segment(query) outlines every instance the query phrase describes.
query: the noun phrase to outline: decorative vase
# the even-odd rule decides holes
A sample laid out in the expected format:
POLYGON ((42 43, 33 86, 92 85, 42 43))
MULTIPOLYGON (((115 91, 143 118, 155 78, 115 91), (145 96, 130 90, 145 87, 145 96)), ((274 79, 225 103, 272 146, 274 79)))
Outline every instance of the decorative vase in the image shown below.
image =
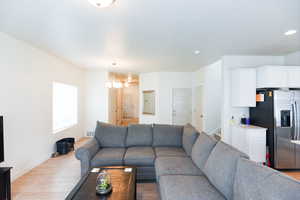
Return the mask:
POLYGON ((112 189, 111 181, 110 176, 104 169, 103 171, 98 174, 96 182, 96 193, 101 195, 109 193, 112 189))

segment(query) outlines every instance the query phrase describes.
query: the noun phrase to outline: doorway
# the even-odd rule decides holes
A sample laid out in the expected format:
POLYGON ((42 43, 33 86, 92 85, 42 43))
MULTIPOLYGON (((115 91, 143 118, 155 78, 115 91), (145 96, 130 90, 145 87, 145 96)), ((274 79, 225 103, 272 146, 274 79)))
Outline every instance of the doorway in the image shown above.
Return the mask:
POLYGON ((190 88, 174 88, 172 92, 172 124, 177 125, 184 125, 192 122, 192 89, 190 88))
POLYGON ((203 86, 198 86, 196 87, 195 88, 194 102, 193 117, 193 122, 195 126, 195 127, 198 131, 202 131, 203 129, 204 121, 203 123, 204 118, 203 109, 203 86))
POLYGON ((138 75, 113 73, 110 73, 109 77, 111 83, 109 90, 109 123, 116 125, 122 125, 126 126, 130 124, 135 124, 139 123, 139 79, 138 75))

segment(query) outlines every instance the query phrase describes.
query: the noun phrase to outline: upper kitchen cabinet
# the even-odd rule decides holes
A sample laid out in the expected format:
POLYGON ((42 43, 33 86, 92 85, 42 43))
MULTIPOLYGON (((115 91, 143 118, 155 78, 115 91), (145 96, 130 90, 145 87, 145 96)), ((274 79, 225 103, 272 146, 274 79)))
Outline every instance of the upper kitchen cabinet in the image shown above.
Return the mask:
POLYGON ((232 101, 232 106, 235 107, 255 107, 256 105, 256 69, 254 68, 236 68, 231 71, 231 81, 232 79, 231 85, 231 89, 232 93, 231 95, 232 101))
POLYGON ((300 66, 292 66, 294 67, 288 66, 264 66, 257 68, 257 83, 256 87, 259 88, 300 88, 300 66))
POLYGON ((289 88, 300 88, 300 66, 295 66, 293 67, 288 67, 287 75, 288 85, 289 88))

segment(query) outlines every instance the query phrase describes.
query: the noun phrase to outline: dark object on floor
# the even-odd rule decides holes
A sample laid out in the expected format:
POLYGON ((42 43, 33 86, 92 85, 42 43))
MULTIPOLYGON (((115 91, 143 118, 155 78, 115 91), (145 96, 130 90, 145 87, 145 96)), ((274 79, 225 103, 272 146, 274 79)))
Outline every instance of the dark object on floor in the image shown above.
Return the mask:
POLYGON ((67 154, 69 152, 74 150, 74 148, 75 138, 64 138, 56 142, 57 152, 60 154, 67 154))
POLYGON ((11 167, 1 167, 0 170, 0 199, 7 200, 11 200, 11 186, 10 173, 11 167))

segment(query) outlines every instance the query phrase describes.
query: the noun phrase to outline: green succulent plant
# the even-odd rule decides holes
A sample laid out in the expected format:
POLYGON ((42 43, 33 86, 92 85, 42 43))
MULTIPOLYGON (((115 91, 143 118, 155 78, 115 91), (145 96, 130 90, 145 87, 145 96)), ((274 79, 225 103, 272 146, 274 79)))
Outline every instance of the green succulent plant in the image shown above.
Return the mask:
POLYGON ((102 180, 101 183, 96 187, 101 190, 105 190, 109 188, 109 184, 107 179, 102 180))

